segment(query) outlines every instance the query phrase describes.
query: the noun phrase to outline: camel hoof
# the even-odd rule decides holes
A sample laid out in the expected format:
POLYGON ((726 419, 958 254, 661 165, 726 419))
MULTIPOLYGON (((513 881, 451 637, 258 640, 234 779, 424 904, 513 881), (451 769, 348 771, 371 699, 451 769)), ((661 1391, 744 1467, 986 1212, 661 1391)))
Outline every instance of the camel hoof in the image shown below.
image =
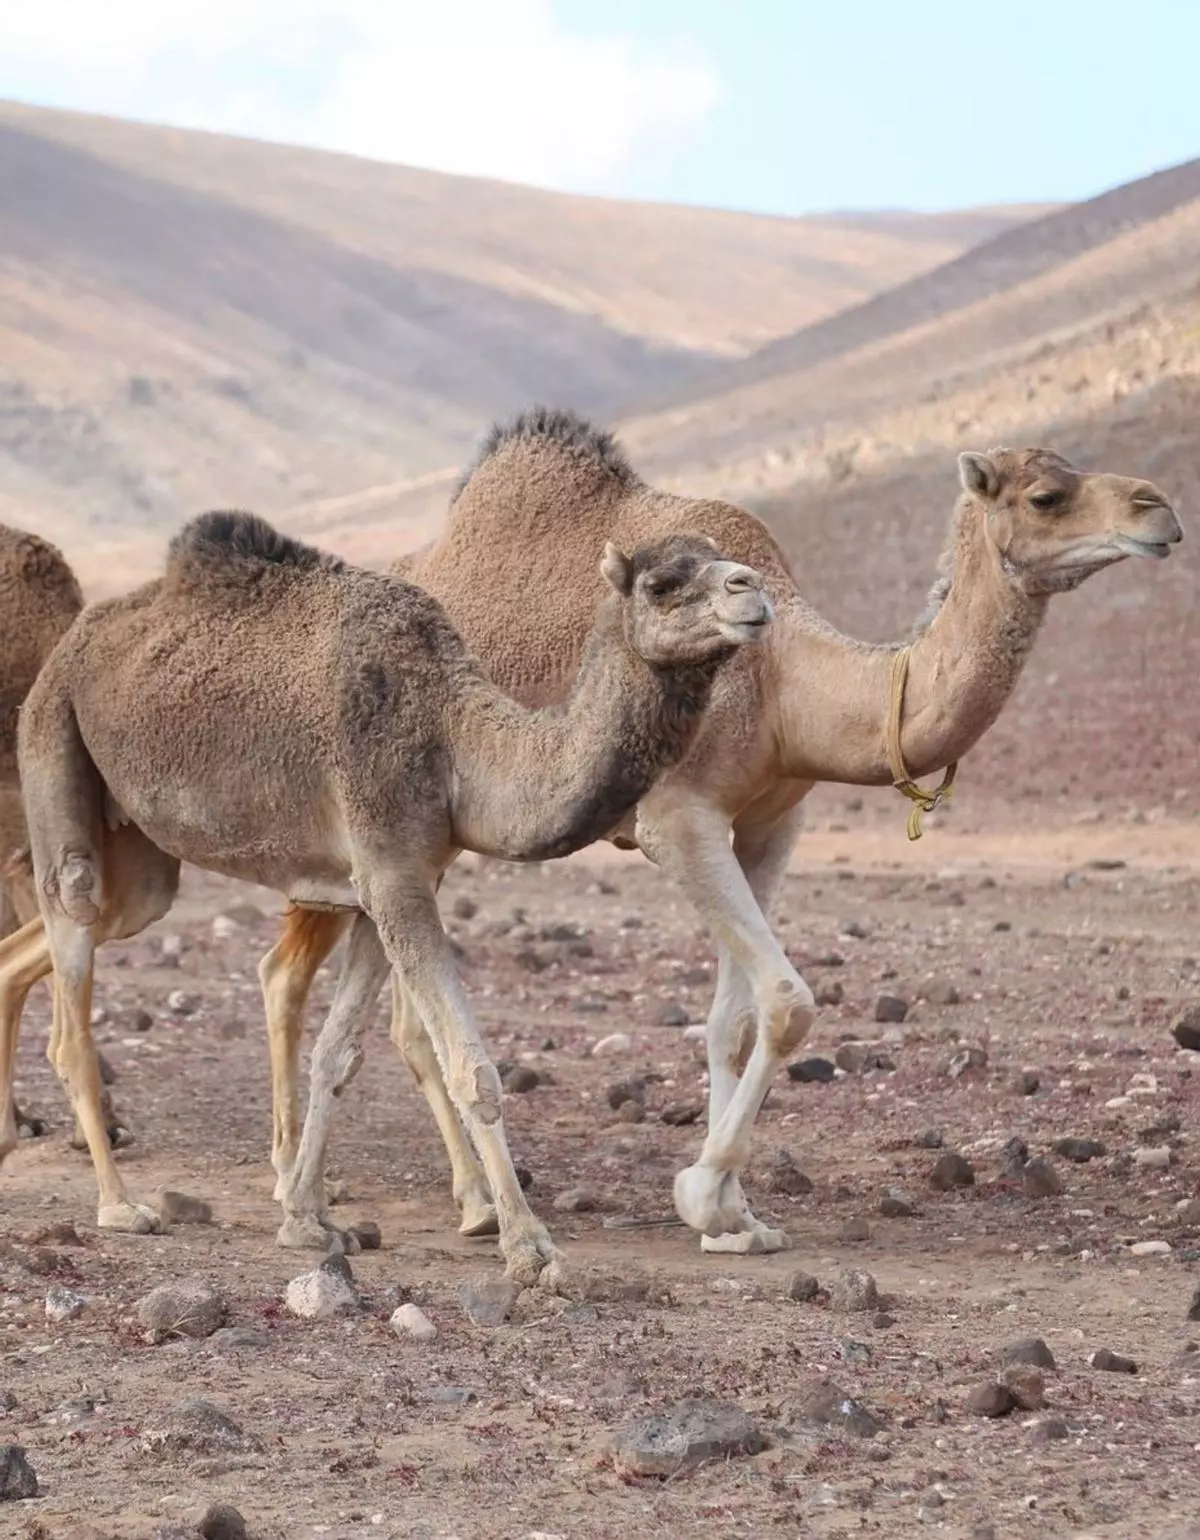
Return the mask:
POLYGON ((360 1251, 360 1244, 355 1236, 325 1220, 312 1215, 287 1216, 277 1232, 276 1242, 281 1248, 319 1251, 326 1254, 354 1255, 360 1251))
POLYGON ((490 1202, 482 1200, 466 1200, 463 1205, 461 1222, 459 1228, 460 1235, 471 1238, 492 1237, 499 1234, 499 1226, 497 1212, 490 1202))
POLYGON ((311 1250, 326 1253, 332 1250, 341 1251, 340 1234, 336 1229, 312 1215, 294 1215, 286 1217, 277 1232, 276 1244, 286 1249, 311 1250), (331 1240, 335 1242, 331 1247, 331 1240))
POLYGON ((773 1253, 788 1249, 790 1242, 785 1232, 760 1224, 756 1221, 754 1227, 746 1230, 730 1232, 715 1236, 705 1234, 701 1236, 701 1250, 706 1253, 749 1255, 759 1255, 773 1253))
POLYGON ((749 1214, 734 1171, 697 1164, 678 1172, 674 1185, 674 1199, 676 1211, 684 1223, 703 1234, 715 1237, 754 1229, 753 1217, 749 1214))
POLYGON ((548 1266, 557 1262, 561 1267, 561 1261, 548 1233, 539 1226, 537 1230, 520 1236, 502 1248, 506 1263, 505 1275, 523 1287, 532 1287, 538 1283, 541 1276, 548 1266))
POLYGON ((100 1206, 98 1213, 98 1228, 142 1235, 166 1233, 166 1227, 160 1216, 147 1206, 127 1201, 100 1206))

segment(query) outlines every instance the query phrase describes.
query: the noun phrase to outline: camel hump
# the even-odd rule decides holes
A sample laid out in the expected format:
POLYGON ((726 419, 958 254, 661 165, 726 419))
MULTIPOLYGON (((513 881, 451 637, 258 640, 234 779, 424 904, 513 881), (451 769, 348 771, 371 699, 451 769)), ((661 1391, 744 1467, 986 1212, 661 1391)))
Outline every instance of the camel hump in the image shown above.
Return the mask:
POLYGON ((495 424, 482 441, 473 459, 460 479, 452 500, 456 500, 478 470, 497 453, 513 444, 526 445, 531 451, 546 448, 567 454, 577 461, 587 462, 622 486, 633 487, 640 480, 614 435, 570 410, 536 405, 506 421, 495 424))
POLYGON ((0 525, 0 571, 21 582, 45 590, 54 589, 59 591, 78 609, 82 607, 82 594, 76 579, 60 550, 44 538, 27 531, 0 525))
POLYGON ((190 576, 224 574, 233 578, 239 571, 260 570, 264 567, 308 572, 323 567, 336 569, 342 565, 338 560, 281 532, 256 514, 236 510, 223 510, 204 513, 188 522, 173 539, 168 550, 167 575, 184 579, 190 576))

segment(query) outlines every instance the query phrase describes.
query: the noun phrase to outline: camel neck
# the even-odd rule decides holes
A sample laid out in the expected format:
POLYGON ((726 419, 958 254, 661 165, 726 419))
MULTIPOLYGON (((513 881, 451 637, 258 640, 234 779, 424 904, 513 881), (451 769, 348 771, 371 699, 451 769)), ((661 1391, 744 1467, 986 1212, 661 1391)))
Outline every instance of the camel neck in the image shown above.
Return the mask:
POLYGON ((602 604, 574 686, 564 704, 533 711, 524 709, 479 674, 464 693, 451 724, 457 789, 453 809, 456 842, 466 848, 512 860, 541 860, 562 856, 590 844, 616 827, 662 771, 683 758, 708 704, 719 661, 686 668, 657 668, 648 663, 627 644, 617 603, 602 604))
MULTIPOLYGON (((1045 613, 1046 598, 1025 595, 1004 570, 980 520, 959 517, 947 557, 950 587, 934 618, 913 643, 904 702, 901 742, 907 770, 915 777, 931 774, 964 755, 994 722, 1013 691, 1045 613)), ((789 777, 880 786, 893 780, 885 747, 895 647, 865 645, 815 623, 811 612, 799 602, 783 611, 771 642, 778 679, 780 758, 789 777)))

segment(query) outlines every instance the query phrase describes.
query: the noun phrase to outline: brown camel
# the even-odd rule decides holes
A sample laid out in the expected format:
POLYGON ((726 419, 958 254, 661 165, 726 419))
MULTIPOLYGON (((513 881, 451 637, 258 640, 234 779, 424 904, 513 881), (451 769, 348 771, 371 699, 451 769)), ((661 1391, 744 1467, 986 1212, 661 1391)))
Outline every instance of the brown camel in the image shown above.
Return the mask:
MULTIPOLYGON (((312 1058, 312 1108, 327 1109, 361 1064, 359 1039, 389 968, 402 976, 434 1044, 440 1073, 481 1157, 498 1213, 501 1248, 513 1277, 531 1282, 553 1254, 548 1234, 526 1206, 504 1139, 498 1079, 481 1043, 439 920, 435 895, 442 873, 462 848, 514 860, 553 859, 592 841, 620 822, 664 770, 679 762, 697 731, 722 664, 764 632, 772 612, 759 574, 722 559, 710 539, 676 534, 641 545, 630 558, 602 540, 600 571, 609 595, 595 610, 577 681, 563 705, 530 712, 503 694, 471 656, 437 601, 402 580, 360 570, 287 538, 247 513, 211 513, 191 522, 172 542, 164 576, 124 598, 88 608, 42 668, 22 710, 18 754, 41 916, 0 946, 0 1030, 12 1040, 27 988, 54 965, 54 1011, 50 1052, 87 1136, 100 1187, 100 1225, 143 1232, 158 1227, 157 1215, 129 1200, 107 1143, 89 1021, 95 945, 137 931, 170 908, 181 861, 278 889, 297 905, 350 913, 348 946, 333 1004, 312 1058)), ((310 1116, 283 1197, 282 1245, 337 1245, 344 1240, 327 1220, 322 1175, 329 1120, 310 1116)))
MULTIPOLYGON (((20 798, 17 758, 17 726, 19 709, 47 656, 84 606, 81 590, 67 562, 52 544, 30 533, 0 524, 0 810, 0 940, 38 914, 30 869, 19 857, 26 843, 25 821, 20 798)), ((36 1120, 22 1118, 11 1096, 12 1063, 0 1068, 11 1090, 0 1106, 0 1147, 17 1137, 18 1126, 25 1123, 32 1132, 42 1131, 36 1120)))
MULTIPOLYGON (((529 705, 560 699, 578 662, 601 589, 584 558, 603 541, 660 538, 677 529, 699 529, 765 574, 779 616, 764 647, 741 653, 718 680, 711 708, 690 752, 608 836, 619 846, 637 846, 676 879, 716 938, 720 969, 707 1027, 710 1094, 708 1132, 698 1161, 675 1179, 676 1208, 709 1250, 754 1252, 784 1247, 787 1236, 755 1219, 739 1185, 754 1121, 772 1077, 813 1023, 813 998, 764 918, 797 840, 802 800, 817 782, 902 786, 955 763, 994 722, 1017 682, 1051 598, 1125 557, 1165 557, 1182 532, 1169 499, 1147 480, 1078 472, 1049 449, 996 450, 959 456, 960 493, 927 614, 909 646, 874 646, 841 636, 804 601, 782 552, 761 522, 737 506, 660 492, 640 480, 612 439, 569 414, 538 409, 493 432, 456 495, 443 535, 397 566, 440 598, 498 684, 529 705)), ((342 931, 340 918, 296 911, 262 967, 277 1105, 274 1165, 286 1174, 298 1140, 297 1075, 302 1006, 313 974, 342 931)), ((449 1150, 465 1233, 485 1234, 496 1226, 483 1175, 454 1113, 417 1015, 397 987, 392 1031, 431 1104, 449 1150)))

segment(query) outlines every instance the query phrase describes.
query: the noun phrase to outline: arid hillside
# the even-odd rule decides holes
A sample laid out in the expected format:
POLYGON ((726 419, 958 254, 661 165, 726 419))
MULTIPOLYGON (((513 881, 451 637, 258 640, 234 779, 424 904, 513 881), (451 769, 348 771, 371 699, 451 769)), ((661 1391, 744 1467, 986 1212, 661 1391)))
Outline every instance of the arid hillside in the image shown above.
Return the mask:
POLYGON ((148 541, 152 550, 183 515, 214 503, 249 504, 269 513, 457 464, 489 418, 538 396, 608 415, 932 266, 1036 210, 981 210, 926 218, 862 217, 792 220, 585 199, 228 138, 0 104, 0 518, 42 524, 110 574, 117 554, 148 541))

